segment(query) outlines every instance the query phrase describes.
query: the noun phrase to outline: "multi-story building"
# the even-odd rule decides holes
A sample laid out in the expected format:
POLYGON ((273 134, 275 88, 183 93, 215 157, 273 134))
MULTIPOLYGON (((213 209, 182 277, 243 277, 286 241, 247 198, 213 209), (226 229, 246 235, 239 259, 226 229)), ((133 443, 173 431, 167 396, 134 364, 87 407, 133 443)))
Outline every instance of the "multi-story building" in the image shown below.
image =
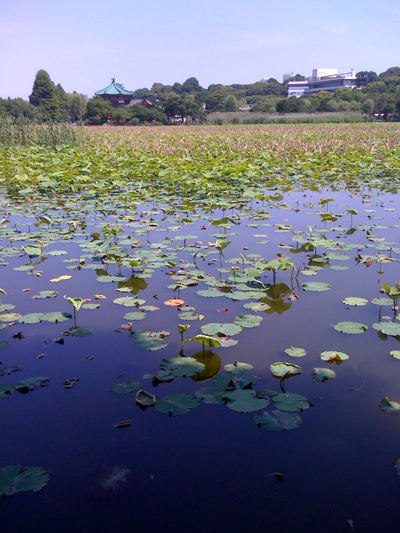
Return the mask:
POLYGON ((313 70, 312 75, 305 81, 298 81, 288 82, 288 97, 299 97, 303 95, 309 95, 321 91, 326 91, 334 93, 337 89, 347 87, 352 89, 356 87, 356 81, 355 70, 353 67, 349 73, 338 74, 337 69, 323 69, 319 68, 313 70))

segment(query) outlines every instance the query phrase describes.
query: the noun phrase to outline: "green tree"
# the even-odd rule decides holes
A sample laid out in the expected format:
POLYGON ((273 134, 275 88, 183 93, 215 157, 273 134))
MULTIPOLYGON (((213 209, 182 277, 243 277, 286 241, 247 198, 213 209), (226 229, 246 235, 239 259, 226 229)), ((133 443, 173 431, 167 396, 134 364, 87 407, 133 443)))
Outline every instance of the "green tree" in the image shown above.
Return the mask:
POLYGON ((90 99, 87 103, 86 111, 85 115, 85 119, 89 125, 99 125, 104 124, 109 116, 114 117, 115 112, 115 108, 107 101, 100 97, 95 97, 90 99))
POLYGON ((374 111, 375 105, 374 101, 371 99, 367 99, 362 105, 362 111, 366 114, 371 116, 372 115, 374 111))
POLYGON ((225 102, 225 111, 229 112, 233 112, 237 111, 238 107, 238 105, 236 97, 233 95, 229 95, 225 102))
POLYGON ((44 118, 49 118, 53 120, 58 120, 59 116, 59 101, 57 97, 56 89, 47 72, 43 70, 39 70, 35 78, 33 86, 32 93, 29 98, 30 103, 36 107, 40 107, 44 118))

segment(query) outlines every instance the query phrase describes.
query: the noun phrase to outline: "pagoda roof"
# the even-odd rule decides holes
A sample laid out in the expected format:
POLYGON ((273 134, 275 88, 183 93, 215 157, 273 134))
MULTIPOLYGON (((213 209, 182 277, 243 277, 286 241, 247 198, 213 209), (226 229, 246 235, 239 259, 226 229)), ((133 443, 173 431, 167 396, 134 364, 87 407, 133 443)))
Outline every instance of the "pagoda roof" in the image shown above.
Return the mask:
POLYGON ((116 83, 114 78, 112 78, 112 81, 110 85, 103 89, 94 93, 98 96, 103 95, 130 95, 134 94, 132 92, 127 90, 120 84, 116 83))

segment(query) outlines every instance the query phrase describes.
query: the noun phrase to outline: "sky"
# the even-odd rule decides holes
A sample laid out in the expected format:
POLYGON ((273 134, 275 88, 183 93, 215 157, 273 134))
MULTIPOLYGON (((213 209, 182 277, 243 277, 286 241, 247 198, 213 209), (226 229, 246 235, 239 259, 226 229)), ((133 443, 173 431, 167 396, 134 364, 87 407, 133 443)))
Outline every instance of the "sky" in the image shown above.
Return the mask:
POLYGON ((400 66, 400 0, 129 0, 0 0, 0 97, 28 99, 37 71, 43 69, 68 92, 76 91, 92 97, 94 92, 108 86, 113 77, 127 89, 150 88, 154 82, 166 84, 181 83, 194 75, 205 89, 211 84, 253 83, 263 78, 275 78, 281 82, 283 73, 294 72, 309 76, 313 68, 336 68, 341 72, 371 70, 380 73, 393 66, 400 66))

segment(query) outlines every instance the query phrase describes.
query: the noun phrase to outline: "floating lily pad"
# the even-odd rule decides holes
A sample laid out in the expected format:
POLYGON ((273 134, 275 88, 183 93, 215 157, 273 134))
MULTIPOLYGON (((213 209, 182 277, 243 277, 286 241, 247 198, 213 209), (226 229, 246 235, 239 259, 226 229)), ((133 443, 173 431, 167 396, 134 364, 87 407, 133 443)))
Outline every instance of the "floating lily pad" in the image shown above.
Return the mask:
POLYGON ((156 405, 156 400, 155 396, 142 389, 137 392, 136 397, 136 402, 140 407, 145 408, 156 405))
POLYGON ((303 369, 297 365, 284 362, 278 362, 270 365, 270 369, 271 373, 274 377, 282 379, 283 378, 288 378, 302 373, 303 369))
POLYGON ((243 304, 244 309, 248 309, 256 312, 260 311, 264 311, 268 309, 269 309, 270 306, 268 304, 261 302, 250 302, 243 304))
POLYGON ((46 377, 30 377, 32 378, 27 378, 21 381, 14 386, 15 390, 23 394, 25 394, 29 392, 42 387, 46 387, 50 385, 50 380, 46 377))
POLYGON ((1 468, 0 469, 0 496, 9 496, 19 492, 31 491, 36 492, 42 489, 49 482, 49 474, 43 468, 31 466, 32 467, 22 467, 19 465, 11 465, 1 468))
POLYGON ((343 302, 345 305, 354 306, 363 306, 367 304, 368 302, 368 300, 363 298, 357 297, 346 297, 343 301, 343 302))
POLYGON ((130 321, 138 321, 143 320, 146 316, 147 315, 143 312, 140 311, 136 312, 131 312, 124 315, 124 319, 130 321))
POLYGON ((277 395, 272 398, 277 408, 282 411, 286 411, 293 412, 302 411, 308 408, 310 405, 307 399, 303 396, 298 394, 290 393, 283 393, 277 395))
POLYGON ((346 353, 337 351, 325 351, 320 354, 321 359, 330 363, 331 363, 335 362, 339 364, 343 361, 349 359, 349 357, 346 353))
POLYGON ((390 354, 393 358, 398 359, 400 359, 400 350, 394 350, 390 352, 390 354))
POLYGON ((213 336, 225 336, 230 337, 238 334, 243 330, 239 325, 232 323, 210 323, 204 325, 200 328, 203 334, 213 336))
POLYGON ((200 399, 195 396, 188 394, 170 394, 157 402, 156 407, 155 405, 156 410, 169 416, 182 415, 186 414, 200 405, 200 399))
POLYGON ((259 326, 263 318, 256 315, 242 314, 238 315, 240 316, 235 317, 234 322, 236 324, 243 328, 253 328, 259 326))
POLYGON ((76 327, 78 328, 73 328, 70 332, 73 337, 87 337, 93 334, 93 330, 92 328, 76 327))
POLYGON ((188 377, 193 376, 205 370, 205 365, 201 363, 194 358, 190 357, 175 357, 170 359, 163 359, 160 364, 160 369, 169 371, 175 377, 188 377))
POLYGON ((8 366, 0 368, 0 377, 5 375, 9 375, 14 372, 23 370, 23 368, 17 365, 13 365, 15 366, 8 366))
POLYGON ((128 337, 135 339, 136 346, 141 350, 152 351, 156 351, 165 348, 167 344, 162 337, 156 334, 149 331, 143 330, 136 330, 131 333, 128 337))
POLYGON ((241 412, 251 412, 259 410, 265 408, 269 403, 268 398, 258 397, 256 391, 249 389, 237 389, 232 391, 225 394, 223 398, 227 401, 228 408, 234 411, 241 412))
POLYGON ((348 334, 360 334, 366 331, 368 328, 367 326, 361 323, 345 321, 346 322, 340 322, 333 326, 336 331, 348 334))
POLYGON ((400 324, 389 322, 382 322, 378 323, 374 323, 372 327, 376 330, 381 332, 386 335, 393 336, 400 336, 400 324))
POLYGON ((125 382, 117 383, 112 385, 111 387, 111 391, 115 393, 120 395, 124 395, 129 393, 138 391, 140 388, 140 383, 133 381, 127 381, 125 382))
POLYGON ((392 300, 388 298, 378 297, 380 298, 375 298, 371 300, 371 303, 381 306, 393 306, 393 300, 392 300))
POLYGON ((139 306, 144 304, 145 300, 134 297, 129 296, 125 296, 125 297, 118 298, 113 300, 114 303, 121 305, 125 307, 139 307, 139 306))
POLYGON ((331 369, 316 367, 318 368, 314 368, 313 375, 313 377, 315 380, 323 382, 329 379, 333 379, 336 377, 336 373, 332 370, 331 369))
POLYGON ((398 415, 400 414, 400 403, 395 402, 391 401, 386 397, 384 397, 381 401, 379 405, 379 408, 383 411, 389 414, 398 415))
POLYGON ((225 403, 222 397, 225 395, 226 391, 213 386, 209 386, 198 390, 195 392, 195 396, 200 399, 203 403, 208 404, 216 405, 225 403))
POLYGON ((242 363, 238 361, 234 361, 236 362, 232 364, 228 364, 224 366, 224 370, 231 373, 235 374, 239 374, 247 370, 252 370, 254 367, 250 364, 246 363, 242 363))
POLYGON ((58 291, 46 290, 44 291, 39 291, 36 295, 32 296, 32 299, 41 299, 54 298, 58 296, 58 291))
POLYGON ((295 429, 300 426, 301 422, 301 418, 297 414, 289 412, 285 412, 278 410, 273 410, 272 415, 267 412, 254 416, 254 420, 258 426, 269 431, 291 430, 295 429))
POLYGON ((297 348, 292 346, 292 347, 286 349, 285 352, 288 355, 292 357, 304 357, 307 353, 305 349, 303 348, 297 348))
POLYGON ((320 292, 327 291, 330 289, 330 285, 328 283, 320 282, 306 282, 302 284, 302 289, 306 291, 316 292, 320 292))

